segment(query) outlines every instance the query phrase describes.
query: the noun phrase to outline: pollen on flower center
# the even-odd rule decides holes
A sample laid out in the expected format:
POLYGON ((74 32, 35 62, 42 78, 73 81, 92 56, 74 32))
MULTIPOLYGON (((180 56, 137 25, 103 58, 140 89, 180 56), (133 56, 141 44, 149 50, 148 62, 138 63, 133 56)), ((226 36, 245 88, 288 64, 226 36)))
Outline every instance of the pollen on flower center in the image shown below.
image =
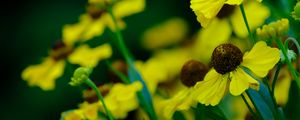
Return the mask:
POLYGON ((209 68, 204 64, 198 61, 194 60, 191 60, 187 61, 184 65, 181 70, 181 77, 180 77, 183 84, 187 86, 188 87, 194 86, 198 81, 202 81, 204 77, 208 71, 209 68))
POLYGON ((225 18, 232 14, 235 8, 236 7, 232 5, 228 5, 227 4, 223 5, 223 6, 217 15, 218 19, 219 17, 220 19, 225 18))
POLYGON ((224 74, 232 71, 236 69, 238 65, 242 62, 243 55, 240 49, 237 47, 231 44, 222 44, 220 45, 214 49, 212 56, 211 63, 212 61, 212 65, 217 72, 221 74, 224 74))

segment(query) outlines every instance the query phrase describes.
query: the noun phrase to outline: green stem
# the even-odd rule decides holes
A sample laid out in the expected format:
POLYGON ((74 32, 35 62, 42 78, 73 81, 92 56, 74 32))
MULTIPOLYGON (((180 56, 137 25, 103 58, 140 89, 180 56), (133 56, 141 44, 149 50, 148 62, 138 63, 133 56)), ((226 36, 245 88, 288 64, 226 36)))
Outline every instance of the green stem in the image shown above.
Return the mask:
POLYGON ((101 94, 99 90, 98 91, 98 87, 89 79, 87 79, 86 78, 85 83, 89 86, 95 91, 98 98, 101 102, 103 104, 107 117, 108 115, 109 120, 114 120, 110 112, 107 107, 101 94))
MULTIPOLYGON (((277 67, 274 78, 272 82, 272 90, 271 88, 272 94, 271 95, 275 98, 274 94, 275 90, 275 86, 277 79, 278 81, 278 76, 281 69, 282 65, 281 63, 278 63, 277 67)), ((275 107, 276 107, 276 106, 275 105, 275 107)))
POLYGON ((300 45, 299 45, 297 40, 294 38, 290 37, 286 39, 284 45, 285 43, 286 48, 288 48, 288 44, 290 41, 294 43, 296 45, 298 53, 299 56, 300 54, 300 45))
POLYGON ((288 68, 296 82, 297 82, 299 88, 300 86, 300 82, 297 78, 297 74, 295 69, 292 64, 289 58, 288 59, 287 51, 286 47, 285 47, 280 39, 276 38, 275 37, 276 42, 283 54, 287 63, 288 67, 288 68))
POLYGON ((249 110, 252 114, 254 118, 254 119, 258 119, 258 116, 257 115, 253 110, 248 102, 243 94, 241 94, 241 96, 244 102, 248 108, 249 110))
POLYGON ((247 19, 245 11, 243 4, 240 5, 240 10, 242 14, 244 22, 246 26, 250 39, 254 45, 255 42, 256 44, 256 40, 255 40, 253 35, 250 29, 247 19))
MULTIPOLYGON (((261 110, 260 112, 256 104, 253 104, 254 108, 259 112, 257 112, 258 114, 258 118, 261 119, 263 118, 261 114, 261 110)), ((247 90, 246 93, 252 103, 254 103, 254 101, 249 94, 250 94, 247 90)))
POLYGON ((126 76, 121 72, 114 68, 111 64, 112 63, 107 60, 106 61, 106 62, 106 63, 111 70, 125 83, 128 84, 130 83, 130 80, 126 77, 128 76, 126 76))
POLYGON ((118 25, 117 21, 113 13, 111 5, 109 8, 108 6, 108 11, 111 16, 113 21, 115 25, 115 29, 114 33, 116 34, 117 40, 116 38, 116 43, 117 43, 119 48, 127 63, 130 63, 131 58, 129 53, 130 53, 126 46, 125 45, 123 37, 121 34, 120 29, 118 25))
MULTIPOLYGON (((107 10, 108 10, 108 12, 111 16, 115 25, 115 29, 114 33, 116 34, 116 38, 118 39, 115 39, 117 44, 129 67, 130 68, 134 69, 134 65, 132 59, 131 60, 131 55, 129 51, 125 45, 123 37, 121 33, 116 19, 113 13, 112 7, 110 5, 107 10)), ((152 103, 149 104, 151 105, 148 105, 143 97, 143 95, 139 92, 138 91, 138 96, 140 96, 139 98, 142 105, 145 105, 147 112, 148 110, 149 115, 151 118, 152 119, 156 120, 157 118, 156 114, 153 108, 152 103)), ((146 87, 145 85, 144 87, 146 87)))

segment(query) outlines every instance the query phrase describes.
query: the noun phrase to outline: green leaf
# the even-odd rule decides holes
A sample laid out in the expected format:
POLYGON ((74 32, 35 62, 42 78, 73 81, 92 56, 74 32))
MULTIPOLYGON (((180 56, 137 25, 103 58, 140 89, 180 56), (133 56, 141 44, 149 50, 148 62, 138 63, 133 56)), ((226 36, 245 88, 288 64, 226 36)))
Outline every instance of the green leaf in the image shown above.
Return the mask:
POLYGON ((288 101, 284 110, 285 110, 286 117, 289 119, 294 120, 299 120, 300 118, 300 113, 299 115, 300 107, 300 103, 299 105, 300 99, 300 94, 298 86, 295 80, 292 80, 289 91, 289 96, 288 101))
MULTIPOLYGON (((172 117, 173 120, 186 120, 184 116, 181 112, 177 111, 176 111, 172 117)), ((197 119, 196 118, 196 120, 197 120, 197 119)))

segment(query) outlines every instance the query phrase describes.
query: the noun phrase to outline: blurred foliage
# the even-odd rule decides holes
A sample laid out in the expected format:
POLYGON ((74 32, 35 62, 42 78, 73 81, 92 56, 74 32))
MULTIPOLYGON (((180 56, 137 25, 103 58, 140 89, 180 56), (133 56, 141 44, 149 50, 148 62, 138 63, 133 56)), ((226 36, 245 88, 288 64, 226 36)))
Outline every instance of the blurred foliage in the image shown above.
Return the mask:
MULTIPOLYGON (((5 6, 1 8, 4 13, 2 21, 3 26, 1 30, 2 35, 1 44, 1 58, 1 67, 4 71, 5 76, 2 80, 1 87, 1 103, 2 108, 0 119, 21 119, 25 120, 44 119, 59 119, 61 112, 70 109, 75 108, 79 102, 82 102, 80 89, 72 87, 67 84, 72 74, 68 65, 67 67, 64 76, 57 80, 57 86, 55 90, 47 92, 43 91, 39 88, 35 87, 29 87, 26 82, 21 79, 20 74, 25 67, 31 64, 39 63, 43 57, 47 55, 49 49, 54 42, 61 38, 61 28, 65 24, 78 22, 78 16, 85 11, 84 10, 88 0, 79 0, 75 1, 71 0, 54 0, 49 1, 27 0, 23 1, 12 1, 2 5, 5 6)), ((201 27, 197 21, 196 22, 195 16, 189 7, 189 2, 185 1, 159 0, 148 0, 146 9, 144 12, 126 18, 127 28, 123 33, 128 47, 138 59, 146 60, 151 53, 149 51, 142 49, 139 41, 143 32, 148 28, 171 17, 183 17, 189 24, 189 30, 191 34, 201 27)), ((102 72, 106 70, 96 68, 97 71, 102 72)), ((120 54, 115 54, 115 57, 120 57, 120 54)), ((98 66, 105 66, 103 62, 98 66)))

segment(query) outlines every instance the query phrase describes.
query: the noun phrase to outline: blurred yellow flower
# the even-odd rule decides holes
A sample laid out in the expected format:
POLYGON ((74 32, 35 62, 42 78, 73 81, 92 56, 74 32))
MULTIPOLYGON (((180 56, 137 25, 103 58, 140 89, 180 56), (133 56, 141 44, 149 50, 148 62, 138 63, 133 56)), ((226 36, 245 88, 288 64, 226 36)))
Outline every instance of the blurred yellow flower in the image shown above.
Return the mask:
POLYGON ((277 37, 281 37, 286 34, 287 34, 289 27, 289 20, 285 18, 280 19, 282 20, 278 20, 267 25, 265 25, 261 28, 258 28, 256 31, 257 36, 261 38, 262 39, 271 39, 277 37))
POLYGON ((72 110, 64 112, 61 115, 61 119, 64 120, 81 120, 85 119, 92 120, 99 120, 103 119, 99 117, 98 114, 99 104, 98 102, 89 104, 91 103, 83 102, 85 103, 83 103, 79 105, 79 109, 72 110))
POLYGON ((67 46, 63 43, 59 43, 57 47, 52 49, 49 56, 45 58, 41 64, 33 65, 26 68, 22 73, 22 78, 27 81, 30 86, 37 86, 43 89, 44 90, 51 90, 55 88, 55 80, 61 76, 64 72, 65 64, 65 60, 69 60, 69 62, 83 66, 95 67, 100 60, 108 58, 111 56, 112 52, 111 48, 109 44, 104 44, 95 48, 91 48, 86 45, 79 46, 78 48, 74 50, 70 48, 71 49, 65 49, 70 47, 68 46, 67 46))
POLYGON ((187 24, 183 19, 179 18, 173 18, 169 20, 159 24, 149 29, 143 34, 142 41, 143 46, 147 49, 154 50, 160 48, 167 47, 165 46, 173 45, 183 40, 186 36, 188 31, 187 24))
MULTIPOLYGON (((214 19, 217 15, 221 9, 225 4, 230 5, 239 5, 244 1, 242 0, 191 0, 191 4, 190 6, 192 10, 193 10, 197 17, 197 19, 201 24, 201 26, 205 28, 206 27, 211 23, 212 19, 214 19)), ((260 2, 263 0, 256 0, 260 2)), ((242 17, 241 15, 240 17, 242 17)))
POLYGON ((87 13, 81 15, 79 19, 79 23, 74 24, 70 25, 65 25, 63 29, 63 33, 64 39, 66 42, 66 44, 73 43, 76 41, 85 41, 93 38, 93 37, 101 35, 104 31, 106 27, 108 27, 112 30, 115 30, 115 28, 113 20, 109 13, 107 11, 107 6, 112 5, 113 12, 120 27, 123 28, 125 27, 125 23, 122 20, 122 18, 143 11, 145 7, 145 0, 126 0, 108 1, 104 1, 108 3, 107 4, 104 9, 96 5, 101 4, 103 4, 104 0, 89 0, 90 4, 87 8, 87 13))
POLYGON ((250 69, 253 73, 259 77, 265 77, 269 71, 269 70, 273 68, 275 64, 279 61, 280 57, 279 49, 275 48, 268 47, 265 42, 260 41, 254 45, 250 52, 246 52, 243 56, 241 51, 236 47, 230 44, 223 44, 217 47, 214 51, 212 57, 212 62, 213 68, 208 72, 203 81, 197 82, 198 83, 194 86, 196 95, 196 99, 201 103, 206 105, 210 105, 214 106, 218 104, 225 94, 228 87, 231 94, 235 96, 239 95, 243 92, 250 87, 257 89, 259 88, 259 82, 257 81, 242 69, 242 66, 250 69))
POLYGON ((166 81, 175 79, 180 73, 180 70, 183 64, 190 59, 191 59, 191 56, 188 49, 182 48, 177 48, 179 49, 162 50, 158 51, 149 59, 145 62, 144 63, 140 61, 136 62, 136 65, 138 70, 141 74, 143 79, 146 83, 150 92, 151 93, 155 93, 158 84, 162 82, 166 82, 166 81))
MULTIPOLYGON (((109 92, 104 98, 105 103, 110 111, 114 118, 119 119, 123 119, 127 117, 128 112, 129 112, 138 108, 139 107, 139 103, 136 94, 137 96, 137 92, 141 90, 143 86, 140 82, 134 82, 128 85, 127 85, 119 83, 114 84, 110 91, 109 92)), ((101 103, 100 107, 100 111, 105 111, 101 103)))

